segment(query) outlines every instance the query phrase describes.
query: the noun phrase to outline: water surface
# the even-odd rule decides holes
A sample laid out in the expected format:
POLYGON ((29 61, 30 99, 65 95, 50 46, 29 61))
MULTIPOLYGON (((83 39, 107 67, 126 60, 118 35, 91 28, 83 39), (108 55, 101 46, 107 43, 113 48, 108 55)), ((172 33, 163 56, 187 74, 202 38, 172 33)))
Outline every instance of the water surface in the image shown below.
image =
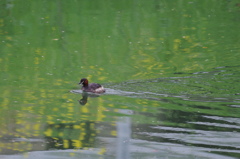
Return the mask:
POLYGON ((239 36, 240 20, 239 15, 240 7, 238 0, 226 1, 222 0, 202 1, 193 0, 163 1, 144 0, 134 1, 66 1, 30 1, 7 1, 1 2, 0 32, 1 36, 0 70, 1 78, 0 87, 2 91, 0 98, 0 158, 9 159, 34 158, 115 158, 120 159, 141 158, 191 158, 232 159, 240 157, 240 68, 239 61, 240 57, 239 36), (83 93, 78 83, 82 77, 88 78, 90 82, 102 83, 108 92, 100 95, 83 93))

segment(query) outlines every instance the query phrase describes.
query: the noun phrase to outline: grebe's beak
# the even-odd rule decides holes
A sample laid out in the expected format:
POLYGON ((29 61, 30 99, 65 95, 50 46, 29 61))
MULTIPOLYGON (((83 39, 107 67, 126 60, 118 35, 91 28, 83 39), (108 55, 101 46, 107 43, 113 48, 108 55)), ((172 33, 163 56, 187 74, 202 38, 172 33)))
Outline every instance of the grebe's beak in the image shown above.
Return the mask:
POLYGON ((77 84, 79 84, 80 85, 84 83, 82 82, 81 82, 77 84))

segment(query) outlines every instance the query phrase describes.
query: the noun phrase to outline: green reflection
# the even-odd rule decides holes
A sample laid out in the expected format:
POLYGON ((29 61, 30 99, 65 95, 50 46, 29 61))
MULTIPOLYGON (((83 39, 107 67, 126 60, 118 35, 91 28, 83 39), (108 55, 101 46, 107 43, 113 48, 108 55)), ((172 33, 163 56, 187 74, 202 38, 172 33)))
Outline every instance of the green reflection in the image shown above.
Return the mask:
MULTIPOLYGON (((182 116, 181 111, 194 115, 187 119, 199 120, 193 116, 198 112, 209 115, 239 117, 239 110, 228 105, 234 105, 239 93, 239 67, 232 67, 221 69, 228 73, 212 69, 222 66, 238 66, 240 57, 239 40, 239 8, 238 1, 221 1, 217 0, 207 1, 184 0, 172 1, 155 1, 151 0, 125 1, 60 1, 56 0, 48 1, 23 1, 7 1, 1 2, 0 9, 1 14, 0 23, 1 44, 0 63, 1 82, 0 87, 2 91, 1 97, 0 120, 1 138, 8 138, 1 143, 0 148, 3 154, 10 150, 14 153, 24 151, 34 150, 34 143, 24 140, 20 141, 16 139, 36 138, 40 140, 38 149, 46 149, 45 139, 55 142, 50 148, 76 148, 93 147, 97 133, 104 133, 95 130, 95 124, 105 122, 114 127, 118 117, 129 115, 119 113, 118 109, 127 109, 133 111, 132 120, 141 124, 163 124, 169 126, 180 124, 171 120, 175 113, 177 117, 182 116), (81 77, 86 77, 91 81, 105 84, 110 87, 131 92, 149 92, 169 95, 168 97, 156 95, 124 96, 109 95, 89 98, 83 107, 78 102, 83 95, 70 93, 69 90, 78 89, 78 82, 81 77), (166 77, 185 77, 197 72, 211 72, 207 76, 201 75, 193 78, 170 80, 166 77), (140 79, 143 83, 125 84, 121 82, 140 79), (190 95, 191 101, 182 100, 175 96, 190 95), (151 79, 157 79, 161 77, 168 79, 166 81, 162 80, 146 84, 151 79), (218 97, 227 97, 226 101, 214 100, 218 97), (202 100, 195 102, 195 98, 199 99, 200 95, 202 100), (205 102, 209 98, 211 102, 205 102)), ((184 123, 187 118, 183 118, 180 126, 193 128, 193 125, 184 123)), ((111 127, 108 136, 116 136, 116 129, 111 127)))

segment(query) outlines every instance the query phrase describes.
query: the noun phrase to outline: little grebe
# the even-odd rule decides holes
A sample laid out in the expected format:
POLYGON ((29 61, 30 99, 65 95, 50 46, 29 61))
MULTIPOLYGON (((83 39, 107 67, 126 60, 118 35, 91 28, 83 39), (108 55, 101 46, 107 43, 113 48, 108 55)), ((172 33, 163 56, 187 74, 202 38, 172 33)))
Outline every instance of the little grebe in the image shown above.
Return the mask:
POLYGON ((92 83, 88 84, 88 80, 85 78, 83 78, 81 79, 79 84, 82 84, 82 90, 86 92, 99 93, 104 93, 105 91, 104 87, 99 84, 95 83, 92 83))

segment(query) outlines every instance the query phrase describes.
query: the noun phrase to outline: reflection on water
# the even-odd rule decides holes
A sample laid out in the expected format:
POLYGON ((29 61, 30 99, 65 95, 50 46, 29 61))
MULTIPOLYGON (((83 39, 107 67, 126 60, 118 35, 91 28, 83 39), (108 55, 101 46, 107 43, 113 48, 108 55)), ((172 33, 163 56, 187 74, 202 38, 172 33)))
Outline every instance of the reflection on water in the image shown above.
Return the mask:
MULTIPOLYGON (((147 80, 150 84, 152 80, 154 83, 161 82, 165 84, 169 82, 172 83, 178 83, 177 88, 183 87, 187 85, 187 89, 196 88, 193 90, 187 90, 195 92, 195 94, 184 93, 180 95, 173 94, 165 95, 147 92, 143 98, 151 100, 157 100, 167 104, 171 104, 173 109, 168 109, 171 107, 163 108, 165 107, 159 108, 155 115, 156 119, 162 122, 159 126, 144 124, 145 125, 138 124, 137 129, 135 129, 140 131, 134 133, 138 138, 154 142, 186 145, 180 150, 185 150, 191 148, 198 147, 200 151, 195 150, 191 152, 196 156, 214 158, 221 157, 218 155, 209 154, 209 153, 224 154, 232 153, 233 157, 239 156, 238 154, 240 149, 238 145, 239 141, 239 118, 233 118, 238 116, 239 110, 231 107, 230 105, 239 105, 238 89, 232 90, 224 89, 225 92, 233 91, 230 96, 227 94, 221 93, 222 96, 208 97, 201 93, 204 91, 205 83, 210 82, 207 78, 212 78, 212 72, 208 73, 207 72, 203 74, 208 74, 206 81, 201 81, 195 77, 195 83, 190 85, 192 77, 188 77, 183 80, 180 78, 175 78, 173 81, 172 78, 166 79, 159 79, 147 80), (197 94, 199 87, 202 91, 197 94), (156 98, 157 95, 161 98, 156 98), (154 98, 150 97, 154 95, 154 98), (219 116, 214 116, 215 114, 219 116)), ((218 88, 213 82, 211 85, 212 89, 207 90, 213 94, 217 94, 216 90, 219 92, 224 85, 219 85, 218 88)), ((225 75, 224 80, 231 77, 232 73, 223 71, 229 76, 227 78, 225 75)), ((166 86, 157 87, 162 90, 150 89, 154 91, 162 91, 166 86)), ((149 117, 150 117, 154 114, 142 113, 149 117)), ((135 85, 134 81, 127 84, 135 85)), ((144 83, 147 87, 144 88, 149 88, 148 83, 144 83)), ((142 81, 137 81, 137 83, 141 85, 142 81)), ((199 79, 204 77, 198 76, 199 79)), ((219 80, 219 77, 214 77, 219 80)), ((238 75, 239 73, 234 75, 238 75)))
MULTIPOLYGON (((130 158, 131 136, 131 121, 130 117, 120 117, 119 121, 117 123, 117 156, 116 158, 119 159, 128 159, 130 158)), ((125 113, 125 111, 128 115, 128 110, 118 110, 122 112, 120 113, 125 113)))
POLYGON ((85 105, 87 103, 88 97, 98 97, 101 95, 97 94, 85 92, 80 91, 82 90, 73 90, 69 92, 78 93, 80 92, 82 95, 82 97, 79 101, 79 102, 81 105, 85 105))
POLYGON ((217 0, 205 1, 189 1, 185 0, 171 1, 167 0, 109 1, 33 1, 29 0, 19 1, 8 0, 1 3, 0 31, 1 35, 0 72, 1 78, 0 87, 2 91, 0 97, 0 158, 13 159, 23 159, 81 158, 130 158, 193 158, 230 159, 239 158, 240 154, 240 95, 239 36, 239 4, 238 0, 221 1, 217 0), (92 81, 103 84, 107 92, 100 95, 82 92, 77 84, 80 77, 86 77, 92 81))
POLYGON ((95 126, 94 122, 87 121, 83 121, 80 123, 69 123, 63 124, 65 123, 47 125, 45 133, 46 148, 47 150, 52 149, 73 149, 73 148, 77 149, 85 147, 85 148, 92 147, 94 146, 94 142, 96 134, 95 126))
POLYGON ((87 103, 88 97, 88 93, 82 93, 82 99, 79 100, 79 102, 81 105, 85 105, 87 103))
MULTIPOLYGON (((76 158, 85 156, 86 155, 90 158, 104 156, 104 158, 116 158, 120 159, 125 158, 177 158, 180 156, 186 158, 237 158, 240 152, 239 141, 240 135, 239 108, 240 106, 239 89, 232 89, 224 85, 219 85, 216 81, 223 83, 226 81, 235 80, 233 77, 240 75, 238 71, 225 68, 225 71, 214 71, 188 74, 183 76, 178 74, 175 77, 128 81, 121 83, 113 83, 105 84, 107 92, 101 95, 84 92, 80 90, 73 90, 62 96, 61 98, 65 99, 60 106, 53 107, 50 112, 41 115, 42 110, 37 107, 21 111, 22 115, 15 112, 17 117, 27 121, 26 126, 20 122, 17 124, 12 121, 11 124, 19 128, 12 129, 12 136, 3 135, 1 145, 1 156, 9 154, 17 154, 22 151, 26 152, 44 150, 39 156, 44 156, 47 158, 54 152, 61 156, 61 153, 68 157, 76 158), (42 131, 41 135, 27 134, 32 128, 37 132, 42 131), (29 117, 33 115, 38 112, 37 120, 32 123, 29 117), (43 125, 36 125, 45 118, 47 118, 43 125), (66 110, 60 112, 60 108, 66 110), (69 151, 69 149, 74 149, 74 151, 69 151)), ((29 152, 29 157, 37 154, 37 152, 29 152)), ((22 155, 16 155, 16 159, 22 155)))
MULTIPOLYGON (((223 85, 217 85, 216 80, 222 83, 229 80, 234 76, 238 76, 239 73, 230 69, 226 69, 200 73, 193 73, 183 77, 175 77, 144 80, 129 81, 117 84, 107 84, 108 88, 105 94, 101 95, 101 98, 112 96, 121 96, 127 98, 137 99, 134 105, 125 102, 126 108, 117 110, 122 115, 116 121, 116 126, 117 136, 115 141, 117 144, 115 151, 112 147, 108 147, 105 155, 111 155, 108 153, 116 151, 116 158, 130 158, 136 156, 166 157, 175 157, 179 156, 203 158, 233 158, 239 156, 240 149, 239 144, 240 130, 238 113, 239 103, 238 89, 232 89, 223 85), (178 93, 177 89, 183 90, 186 86, 185 92, 178 93), (143 105, 146 111, 141 111, 143 105), (227 155, 230 157, 224 157, 221 155, 227 155), (223 71, 226 76, 222 76, 223 71), (169 155, 169 153, 177 155, 169 155), (143 122, 142 117, 145 119, 143 122)), ((98 136, 99 139, 103 141, 108 145, 112 137, 105 138, 98 136)), ((73 93, 83 93, 74 89, 73 93)), ((89 101, 95 99, 90 97, 89 101)), ((113 101, 116 103, 122 101, 113 101)))

